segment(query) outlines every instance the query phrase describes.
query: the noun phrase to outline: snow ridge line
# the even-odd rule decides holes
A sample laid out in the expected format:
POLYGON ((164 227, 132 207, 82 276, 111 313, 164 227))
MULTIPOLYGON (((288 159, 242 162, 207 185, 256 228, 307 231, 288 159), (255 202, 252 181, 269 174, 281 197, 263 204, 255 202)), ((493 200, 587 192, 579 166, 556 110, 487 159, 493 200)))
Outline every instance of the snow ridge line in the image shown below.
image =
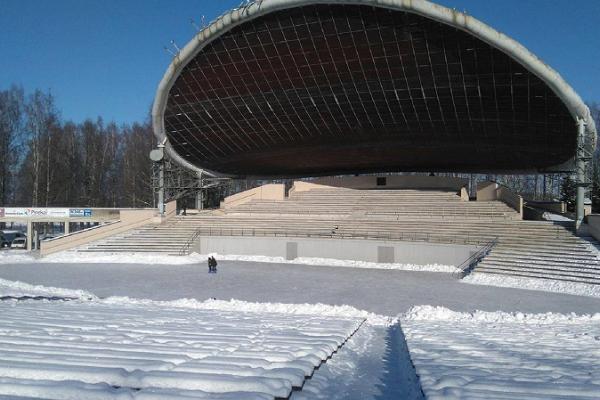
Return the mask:
POLYGON ((355 308, 347 305, 306 304, 264 303, 250 302, 232 299, 227 301, 211 299, 202 301, 188 298, 166 301, 162 301, 114 296, 102 299, 88 291, 67 289, 30 284, 18 281, 11 281, 0 278, 0 299, 16 301, 63 300, 90 302, 113 305, 130 306, 142 305, 146 306, 169 307, 205 310, 238 311, 253 313, 275 313, 299 315, 319 315, 340 318, 355 318, 367 320, 369 324, 377 326, 390 326, 398 319, 391 317, 377 314, 355 308))
POLYGON ((326 359, 322 360, 320 364, 314 368, 312 374, 304 379, 301 387, 297 388, 293 388, 292 393, 285 399, 281 399, 277 398, 274 400, 289 400, 291 397, 294 391, 302 391, 307 380, 312 379, 314 373, 318 371, 321 367, 334 357, 334 355, 338 353, 346 344, 360 329, 366 322, 366 319, 362 319, 355 329, 348 335, 345 339, 326 359))
POLYGON ((437 306, 424 305, 420 306, 415 306, 405 313, 399 316, 401 321, 452 321, 461 322, 468 321, 488 323, 517 323, 534 324, 538 325, 547 324, 551 325, 559 323, 600 323, 600 313, 596 313, 592 315, 563 314, 548 312, 549 313, 530 314, 519 312, 514 312, 510 313, 501 311, 491 312, 477 310, 473 312, 461 312, 453 311, 445 307, 437 306))
POLYGON ((367 323, 374 326, 390 326, 397 322, 397 318, 377 314, 362 310, 346 305, 328 305, 320 303, 315 304, 267 303, 249 302, 235 299, 225 300, 221 300, 209 299, 204 301, 200 301, 195 299, 183 299, 168 301, 160 301, 145 299, 134 299, 127 297, 112 296, 98 301, 103 304, 116 305, 141 305, 206 310, 233 311, 253 313, 276 313, 298 315, 316 315, 340 318, 363 319, 367 323))
POLYGON ((18 299, 23 299, 28 297, 39 298, 47 298, 48 300, 56 298, 61 298, 67 300, 74 300, 95 301, 99 299, 98 297, 90 292, 83 290, 77 290, 43 286, 41 285, 34 285, 19 281, 11 281, 0 278, 0 296, 5 297, 10 297, 18 299))

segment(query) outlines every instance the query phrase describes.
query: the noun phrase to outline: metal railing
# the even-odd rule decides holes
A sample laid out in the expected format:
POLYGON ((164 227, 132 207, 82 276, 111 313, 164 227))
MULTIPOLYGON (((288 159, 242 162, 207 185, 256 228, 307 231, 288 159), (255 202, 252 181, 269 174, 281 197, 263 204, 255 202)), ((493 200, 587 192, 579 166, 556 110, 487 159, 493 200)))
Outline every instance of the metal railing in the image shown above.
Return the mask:
POLYGON ((461 264, 456 268, 460 271, 454 272, 454 276, 460 279, 464 278, 467 275, 489 254, 493 248, 498 242, 498 237, 486 244, 480 249, 461 264))
POLYGON ((270 208, 256 209, 256 205, 250 207, 249 203, 244 203, 238 206, 234 206, 225 211, 229 214, 241 213, 253 216, 263 215, 267 214, 274 215, 289 215, 318 216, 326 214, 332 215, 348 215, 357 212, 364 212, 364 216, 372 216, 385 217, 396 220, 402 220, 402 217, 418 215, 419 218, 438 219, 448 219, 469 218, 471 219, 514 220, 517 212, 489 211, 462 209, 457 209, 446 207, 437 207, 429 214, 424 214, 414 210, 403 212, 383 210, 368 210, 362 207, 339 207, 331 209, 326 206, 322 206, 311 208, 300 208, 291 206, 277 209, 270 208))
MULTIPOLYGON (((489 242, 489 238, 477 236, 473 237, 468 232, 465 236, 460 236, 448 234, 435 234, 420 232, 389 232, 367 231, 351 231, 341 230, 337 227, 324 230, 281 230, 249 228, 250 229, 218 228, 201 228, 195 231, 181 248, 179 252, 180 256, 189 254, 190 248, 199 236, 219 236, 242 237, 281 237, 314 238, 357 239, 363 239, 393 241, 406 241, 423 242, 443 244, 482 245, 487 245, 489 242)), ((497 238, 493 240, 496 242, 497 238)))
POLYGON ((179 252, 179 256, 188 255, 190 252, 190 248, 195 241, 196 241, 197 237, 201 235, 202 230, 198 230, 191 236, 190 237, 182 247, 179 252))

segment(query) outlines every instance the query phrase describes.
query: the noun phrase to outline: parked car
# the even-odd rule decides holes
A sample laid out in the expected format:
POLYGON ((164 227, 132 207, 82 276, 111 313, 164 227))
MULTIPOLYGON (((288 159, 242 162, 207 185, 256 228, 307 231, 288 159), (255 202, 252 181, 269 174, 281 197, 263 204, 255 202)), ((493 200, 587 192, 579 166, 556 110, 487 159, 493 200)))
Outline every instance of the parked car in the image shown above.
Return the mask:
POLYGON ((27 247, 27 239, 24 237, 18 237, 14 239, 11 244, 11 248, 20 249, 26 249, 27 247))
POLYGON ((1 232, 0 230, 0 235, 2 238, 1 243, 1 247, 11 247, 11 244, 15 238, 26 238, 26 236, 23 232, 15 230, 2 230, 1 232))
POLYGON ((6 248, 10 247, 11 243, 1 232, 0 234, 0 248, 6 248))

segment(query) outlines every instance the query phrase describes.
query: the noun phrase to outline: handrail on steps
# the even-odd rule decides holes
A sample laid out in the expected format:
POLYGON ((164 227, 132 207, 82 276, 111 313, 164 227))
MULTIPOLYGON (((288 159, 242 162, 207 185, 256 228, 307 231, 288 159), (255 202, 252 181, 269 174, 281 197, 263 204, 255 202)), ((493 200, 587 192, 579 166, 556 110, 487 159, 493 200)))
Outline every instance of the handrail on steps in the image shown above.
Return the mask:
POLYGON ((189 254, 189 250, 191 246, 202 232, 202 229, 197 229, 194 233, 186 242, 182 247, 179 252, 180 257, 181 256, 187 255, 189 254))
POLYGON ((470 273, 491 251, 498 242, 498 236, 496 238, 484 245, 483 247, 473 254, 470 257, 457 267, 458 271, 453 273, 456 278, 461 279, 470 273))

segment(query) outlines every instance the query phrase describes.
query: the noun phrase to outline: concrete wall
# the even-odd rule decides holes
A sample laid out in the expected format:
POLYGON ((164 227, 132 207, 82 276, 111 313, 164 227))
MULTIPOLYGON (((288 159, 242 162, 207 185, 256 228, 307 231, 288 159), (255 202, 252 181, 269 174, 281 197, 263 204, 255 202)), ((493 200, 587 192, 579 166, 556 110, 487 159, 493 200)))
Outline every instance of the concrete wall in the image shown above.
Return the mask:
MULTIPOLYGON (((587 223, 584 228, 581 231, 582 234, 584 232, 592 236, 596 240, 600 241, 600 214, 591 214, 586 216, 587 223)), ((582 223, 582 227, 584 226, 582 223)))
POLYGON ((270 200, 285 200, 285 184, 268 184, 226 197, 221 203, 220 207, 226 209, 243 204, 255 199, 270 200))
POLYGON ((485 181, 487 182, 481 182, 477 184, 477 201, 493 201, 498 200, 496 191, 499 185, 494 182, 485 181))
POLYGON ((354 239, 328 239, 268 237, 200 236, 192 247, 192 251, 202 254, 206 254, 214 252, 221 254, 254 255, 281 257, 291 260, 297 257, 311 257, 361 261, 414 264, 421 265, 434 264, 459 265, 467 259, 477 250, 477 246, 465 245, 437 244, 422 242, 408 242, 354 239))
POLYGON ((567 212, 566 202, 559 202, 561 201, 554 202, 528 201, 527 204, 537 208, 559 214, 563 214, 567 212))
POLYGON ((176 201, 172 201, 165 204, 165 213, 164 220, 167 221, 175 216, 176 216, 177 210, 177 203, 176 201))
POLYGON ((468 179, 461 178, 415 175, 394 175, 390 176, 383 176, 380 178, 386 178, 386 186, 377 186, 377 176, 324 177, 315 179, 310 183, 338 187, 342 187, 354 189, 448 189, 458 192, 464 187, 468 186, 468 179))
POLYGON ((156 209, 147 209, 135 210, 121 210, 120 215, 120 221, 80 231, 53 239, 40 242, 40 255, 44 256, 61 251, 70 249, 85 244, 124 232, 128 230, 149 224, 155 223, 155 219, 156 209))
POLYGON ((523 198, 506 187, 494 182, 485 181, 487 182, 480 182, 477 186, 477 201, 492 201, 496 200, 504 202, 512 208, 523 218, 523 207, 524 203, 523 198))
POLYGON ((301 181, 294 181, 294 183, 292 187, 289 191, 289 196, 292 196, 294 192, 304 192, 309 191, 315 189, 327 189, 332 187, 330 186, 324 185, 311 182, 301 181))

